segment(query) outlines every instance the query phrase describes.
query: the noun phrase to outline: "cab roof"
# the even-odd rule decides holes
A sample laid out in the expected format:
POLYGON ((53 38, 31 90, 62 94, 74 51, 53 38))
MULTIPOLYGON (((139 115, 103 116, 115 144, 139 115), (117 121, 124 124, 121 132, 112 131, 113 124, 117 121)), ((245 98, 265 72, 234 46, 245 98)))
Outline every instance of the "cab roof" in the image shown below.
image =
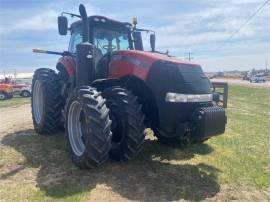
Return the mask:
MULTIPOLYGON (((118 21, 102 16, 98 15, 92 15, 94 16, 89 16, 88 18, 90 26, 101 25, 114 27, 114 29, 131 29, 132 25, 131 23, 118 21)), ((71 30, 73 30, 82 25, 82 19, 71 24, 71 30)))

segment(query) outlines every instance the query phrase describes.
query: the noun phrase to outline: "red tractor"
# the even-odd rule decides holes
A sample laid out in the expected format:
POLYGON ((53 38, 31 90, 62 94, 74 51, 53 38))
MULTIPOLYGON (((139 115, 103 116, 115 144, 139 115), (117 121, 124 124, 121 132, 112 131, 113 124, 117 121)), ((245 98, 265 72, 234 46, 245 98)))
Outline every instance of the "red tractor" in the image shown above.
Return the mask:
POLYGON ((53 54, 58 54, 62 56, 56 64, 57 74, 54 70, 42 68, 35 71, 32 84, 32 112, 34 128, 40 134, 52 134, 64 126, 68 148, 73 162, 81 168, 92 168, 100 165, 109 157, 118 161, 125 161, 133 158, 141 151, 145 138, 144 131, 146 127, 152 128, 159 141, 170 144, 185 145, 189 143, 201 142, 213 136, 224 133, 226 122, 225 109, 217 105, 219 94, 212 91, 212 85, 199 65, 184 61, 178 60, 155 50, 155 36, 154 31, 136 28, 136 19, 133 24, 112 20, 102 16, 92 16, 88 17, 84 5, 79 6, 80 15, 63 12, 58 18, 58 27, 60 35, 66 35, 69 30, 71 35, 68 51, 62 53, 35 49, 34 52, 53 54), (150 42, 152 51, 144 51, 142 40, 142 32, 150 33, 150 42), (69 25, 65 15, 81 18, 82 19, 69 25))
POLYGON ((10 84, 10 79, 6 77, 5 79, 1 80, 0 81, 0 100, 4 100, 9 99, 13 97, 13 93, 14 89, 13 90, 13 85, 10 84))

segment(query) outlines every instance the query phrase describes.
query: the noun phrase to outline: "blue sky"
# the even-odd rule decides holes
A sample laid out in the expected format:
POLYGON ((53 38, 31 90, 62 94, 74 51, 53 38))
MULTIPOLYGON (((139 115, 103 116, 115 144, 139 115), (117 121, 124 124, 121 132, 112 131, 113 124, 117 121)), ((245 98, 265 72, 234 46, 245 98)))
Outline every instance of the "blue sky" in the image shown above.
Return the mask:
POLYGON ((58 51, 66 50, 68 44, 69 36, 59 36, 57 29, 57 16, 63 11, 78 13, 78 6, 81 2, 85 4, 89 15, 96 14, 104 15, 122 21, 131 21, 133 16, 138 16, 138 26, 155 30, 157 39, 156 43, 157 49, 164 51, 168 50, 171 54, 180 58, 186 58, 186 52, 192 52, 195 62, 201 64, 205 71, 234 70, 248 70, 252 68, 264 68, 266 59, 270 62, 270 4, 266 5, 263 10, 257 14, 255 18, 230 40, 228 40, 229 36, 242 25, 245 21, 265 0, 156 0, 137 0, 133 1, 115 0, 94 0, 82 1, 68 0, 63 1, 55 0, 0 0, 0 75, 3 71, 12 73, 16 68, 18 72, 30 72, 39 67, 50 67, 54 68, 58 57, 50 55, 32 53, 32 48, 39 48, 58 51))

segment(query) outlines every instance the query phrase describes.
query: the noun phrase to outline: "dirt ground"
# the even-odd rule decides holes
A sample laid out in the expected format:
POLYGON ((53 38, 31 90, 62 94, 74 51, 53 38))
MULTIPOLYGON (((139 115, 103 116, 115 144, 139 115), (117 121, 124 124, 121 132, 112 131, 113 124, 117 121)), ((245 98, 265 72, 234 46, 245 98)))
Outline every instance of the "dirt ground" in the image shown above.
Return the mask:
POLYGON ((250 83, 249 81, 238 79, 229 79, 221 78, 217 78, 215 79, 211 79, 212 82, 228 82, 230 84, 238 85, 247 87, 262 88, 269 88, 270 90, 270 81, 268 81, 264 83, 250 83))
MULTIPOLYGON (((73 166, 66 153, 62 135, 47 137, 41 137, 34 132, 31 119, 30 104, 14 107, 0 109, 0 145, 2 155, 12 155, 12 157, 5 156, 0 158, 0 194, 3 198, 0 201, 29 200, 41 200, 98 201, 190 201, 196 200, 219 201, 237 200, 242 201, 270 201, 270 191, 259 191, 251 187, 245 186, 227 185, 220 185, 216 179, 217 170, 206 165, 194 165, 190 164, 180 165, 176 162, 184 159, 173 159, 163 152, 159 152, 157 144, 151 136, 146 143, 143 156, 133 161, 125 163, 108 162, 106 166, 100 168, 95 170, 85 171, 80 170, 73 166), (164 161, 155 160, 159 158, 164 161), (150 145, 148 141, 152 141, 150 145), (168 160, 172 160, 171 164, 168 160)), ((209 148, 205 146, 208 152, 209 148)))

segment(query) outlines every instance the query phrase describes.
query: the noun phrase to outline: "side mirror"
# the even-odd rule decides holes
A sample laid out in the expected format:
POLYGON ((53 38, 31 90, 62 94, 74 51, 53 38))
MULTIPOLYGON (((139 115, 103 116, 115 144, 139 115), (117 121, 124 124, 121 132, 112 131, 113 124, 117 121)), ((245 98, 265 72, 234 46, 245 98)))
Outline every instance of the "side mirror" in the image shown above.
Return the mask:
POLYGON ((58 30, 60 35, 65 35, 67 34, 68 26, 68 21, 66 17, 64 16, 59 16, 58 19, 58 30))
POLYGON ((150 43, 152 51, 153 53, 155 50, 155 41, 156 39, 155 34, 150 34, 150 43))
POLYGON ((133 31, 132 37, 133 35, 134 42, 135 50, 143 50, 143 45, 141 32, 135 31, 134 33, 133 31))

